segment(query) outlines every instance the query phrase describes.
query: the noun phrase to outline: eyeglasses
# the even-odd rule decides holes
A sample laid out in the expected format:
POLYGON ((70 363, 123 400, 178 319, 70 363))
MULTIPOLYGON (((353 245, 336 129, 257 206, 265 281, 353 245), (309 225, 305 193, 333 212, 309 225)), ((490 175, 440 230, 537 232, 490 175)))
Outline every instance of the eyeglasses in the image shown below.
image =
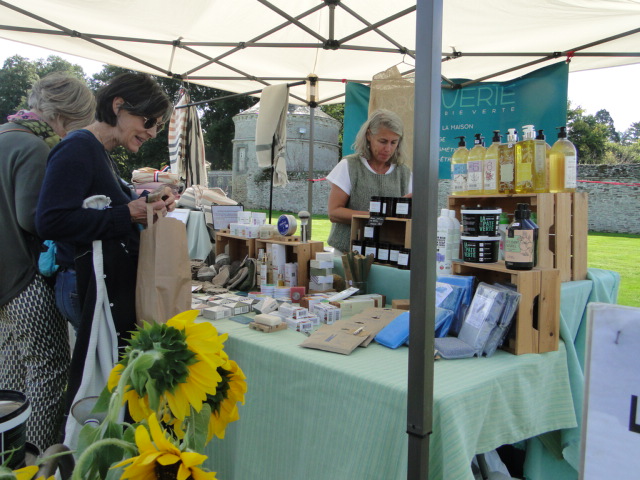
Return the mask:
MULTIPOLYGON (((162 131, 164 127, 166 122, 160 121, 156 118, 152 118, 137 114, 131 111, 130 112, 131 114, 143 118, 144 121, 143 126, 146 129, 150 129, 156 126, 156 132, 158 133, 162 131)), ((129 103, 125 101, 125 104, 132 109, 136 108, 129 103)))

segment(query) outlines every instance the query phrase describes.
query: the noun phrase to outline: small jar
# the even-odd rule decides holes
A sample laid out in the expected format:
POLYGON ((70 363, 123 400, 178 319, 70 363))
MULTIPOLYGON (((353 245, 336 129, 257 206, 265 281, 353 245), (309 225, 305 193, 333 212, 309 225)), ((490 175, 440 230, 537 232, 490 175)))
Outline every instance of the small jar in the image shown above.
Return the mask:
POLYGON ((400 251, 403 247, 399 245, 392 245, 394 244, 390 245, 389 254, 389 264, 393 266, 397 266, 398 262, 398 258, 400 251))
POLYGON ((408 270, 410 269, 410 249, 406 248, 403 247, 399 252, 397 265, 399 269, 408 270))
POLYGON ((390 248, 389 243, 385 242, 381 242, 378 246, 377 254, 376 259, 378 263, 384 264, 388 264, 389 262, 390 248))
POLYGON ((405 197, 395 198, 394 216, 398 218, 411 218, 411 211, 412 199, 405 197))
POLYGON ((395 215, 394 209, 395 199, 394 197, 383 197, 382 201, 384 206, 383 209, 385 213, 384 214, 385 217, 394 217, 395 215))
POLYGON ((370 200, 369 208, 369 212, 371 216, 381 216, 382 214, 382 197, 378 196, 372 196, 370 200))
POLYGON ((370 240, 365 242, 364 247, 364 255, 367 256, 373 253, 374 259, 377 258, 377 249, 378 245, 377 242, 375 242, 370 240))
POLYGON ((364 234, 363 236, 365 240, 371 240, 377 242, 379 238, 380 232, 380 226, 378 225, 365 225, 364 228, 364 234))
POLYGON ((365 243, 361 240, 353 240, 352 242, 351 251, 355 252, 358 254, 362 254, 363 252, 363 243, 365 243))

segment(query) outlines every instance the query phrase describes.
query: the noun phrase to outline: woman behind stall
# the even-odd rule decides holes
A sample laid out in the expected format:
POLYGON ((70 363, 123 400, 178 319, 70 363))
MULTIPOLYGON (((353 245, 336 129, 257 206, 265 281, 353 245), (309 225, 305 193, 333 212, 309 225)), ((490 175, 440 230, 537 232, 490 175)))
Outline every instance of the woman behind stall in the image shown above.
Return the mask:
POLYGON ((36 234, 35 211, 50 149, 70 131, 87 125, 93 120, 95 111, 95 98, 83 81, 64 73, 55 72, 34 83, 28 99, 29 110, 22 110, 8 117, 8 122, 0 126, 0 198, 2 205, 0 212, 0 306, 0 388, 23 392, 30 401, 32 412, 26 426, 26 439, 43 451, 58 440, 64 405, 62 401, 66 387, 70 356, 66 322, 56 308, 53 290, 38 271, 38 262, 42 241, 36 234))
POLYGON ((380 109, 371 113, 368 119, 361 127, 355 139, 353 147, 355 153, 344 158, 334 168, 326 178, 332 184, 328 201, 328 213, 332 226, 327 243, 338 253, 350 251, 350 226, 353 215, 367 215, 371 196, 399 197, 412 195, 412 175, 410 170, 403 162, 403 141, 404 129, 401 119, 391 111, 380 109))
MULTIPOLYGON (((170 116, 171 103, 158 84, 147 74, 127 73, 118 76, 97 92, 96 121, 84 129, 73 133, 52 150, 38 203, 36 223, 39 233, 46 238, 72 245, 75 251, 75 258, 62 261, 72 261, 76 271, 78 294, 82 308, 82 315, 72 359, 67 401, 72 401, 81 382, 98 292, 94 268, 94 261, 93 242, 100 239, 105 283, 114 325, 118 336, 118 346, 122 349, 135 326, 135 289, 140 229, 147 224, 146 197, 138 198, 121 178, 116 165, 109 153, 120 146, 135 154, 146 141, 156 137, 170 116), (83 208, 84 200, 96 196, 106 196, 104 207, 95 208, 100 202, 93 202, 94 208, 83 208)), ((161 200, 151 203, 156 218, 175 208, 174 197, 168 188, 161 200)))

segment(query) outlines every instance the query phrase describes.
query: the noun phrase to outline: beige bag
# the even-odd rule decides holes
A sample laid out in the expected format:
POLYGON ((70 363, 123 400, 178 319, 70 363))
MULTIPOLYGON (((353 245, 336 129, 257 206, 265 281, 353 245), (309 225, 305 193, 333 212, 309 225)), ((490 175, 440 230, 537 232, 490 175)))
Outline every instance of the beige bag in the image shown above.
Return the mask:
POLYGON ((143 320, 152 323, 163 323, 175 315, 191 308, 191 272, 187 238, 185 224, 175 218, 161 217, 153 224, 153 212, 151 206, 147 206, 148 227, 141 232, 136 289, 136 305, 137 321, 140 326, 143 320))

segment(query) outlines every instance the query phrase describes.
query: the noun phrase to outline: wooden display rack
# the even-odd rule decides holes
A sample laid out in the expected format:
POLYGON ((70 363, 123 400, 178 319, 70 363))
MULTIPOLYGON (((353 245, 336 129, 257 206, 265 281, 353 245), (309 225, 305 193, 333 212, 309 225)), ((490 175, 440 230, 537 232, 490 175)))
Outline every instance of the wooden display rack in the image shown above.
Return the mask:
POLYGON ((471 207, 478 205, 485 207, 497 207, 512 215, 518 203, 528 203, 532 211, 537 213, 537 224, 539 228, 537 267, 541 269, 559 269, 561 281, 584 280, 587 274, 588 199, 588 194, 584 192, 575 193, 548 193, 532 194, 448 196, 449 209, 456 210, 456 218, 460 219, 462 206, 471 207))
POLYGON ((315 253, 324 251, 324 244, 320 241, 309 241, 305 243, 293 240, 290 241, 288 237, 281 238, 276 237, 269 239, 255 239, 255 253, 262 249, 267 250, 267 244, 278 244, 286 246, 286 259, 287 263, 297 262, 298 266, 298 286, 304 286, 308 291, 309 283, 309 264, 310 260, 315 259, 315 253))
MULTIPOLYGON (((411 219, 391 217, 383 217, 385 222, 381 225, 379 241, 402 246, 406 248, 411 248, 411 219)), ((370 217, 369 215, 353 215, 351 225, 351 232, 350 241, 364 239, 364 229, 370 217)))
POLYGON ((225 253, 225 249, 228 245, 228 251, 231 261, 238 260, 242 261, 247 255, 251 258, 255 258, 257 250, 256 250, 255 245, 256 239, 239 236, 230 234, 228 229, 219 229, 215 235, 215 252, 216 256, 221 253, 225 253))
POLYGON ((560 296, 560 272, 556 269, 535 269, 527 271, 507 270, 502 261, 494 264, 479 264, 454 261, 452 267, 453 273, 459 275, 473 275, 480 281, 491 284, 496 283, 510 283, 516 285, 517 289, 521 296, 517 312, 509 335, 502 347, 506 351, 518 355, 530 353, 543 353, 557 350, 559 338, 560 296))

